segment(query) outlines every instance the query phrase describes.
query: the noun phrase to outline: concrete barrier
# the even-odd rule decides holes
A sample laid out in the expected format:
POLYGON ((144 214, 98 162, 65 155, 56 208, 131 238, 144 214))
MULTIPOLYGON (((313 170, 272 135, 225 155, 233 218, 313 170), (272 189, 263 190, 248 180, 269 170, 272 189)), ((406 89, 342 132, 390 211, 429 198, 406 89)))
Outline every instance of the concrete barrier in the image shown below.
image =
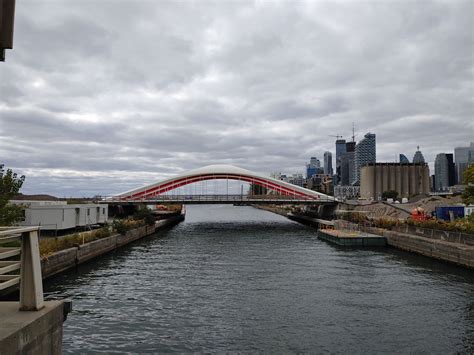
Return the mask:
POLYGON ((400 249, 416 253, 444 261, 453 263, 470 268, 474 268, 474 246, 435 239, 388 230, 384 230, 383 234, 387 239, 387 244, 400 249))
POLYGON ((76 266, 76 263, 78 248, 74 247, 59 251, 55 253, 49 257, 43 258, 41 262, 42 273, 43 279, 50 277, 75 266, 76 266))
POLYGON ((456 243, 466 244, 467 245, 474 246, 474 235, 460 232, 447 231, 432 229, 424 228, 415 226, 405 225, 399 225, 391 228, 392 230, 408 234, 412 234, 432 239, 441 240, 456 243))
MULTIPOLYGON (((184 220, 184 214, 157 221, 154 226, 144 226, 128 231, 123 235, 117 234, 53 253, 53 254, 41 259, 42 278, 46 279, 100 256, 142 238, 155 233, 159 230, 168 226, 172 226, 184 220)), ((18 286, 16 285, 4 290, 3 290, 0 296, 5 296, 18 290, 18 286)))
POLYGON ((62 348, 62 328, 65 312, 63 301, 48 301, 41 310, 34 312, 18 312, 18 302, 2 302, 0 305, 0 335, 0 355, 21 354, 61 354, 62 348))

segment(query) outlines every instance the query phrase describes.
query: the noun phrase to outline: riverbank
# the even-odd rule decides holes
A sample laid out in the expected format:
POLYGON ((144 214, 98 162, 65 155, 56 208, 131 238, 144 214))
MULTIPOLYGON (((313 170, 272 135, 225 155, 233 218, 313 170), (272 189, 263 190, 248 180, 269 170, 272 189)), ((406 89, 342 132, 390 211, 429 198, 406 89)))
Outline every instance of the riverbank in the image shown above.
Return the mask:
POLYGON ((277 206, 253 206, 256 208, 261 209, 282 215, 292 220, 318 228, 320 224, 329 224, 334 225, 334 228, 340 230, 360 230, 364 232, 385 237, 387 242, 387 246, 414 253, 467 268, 474 269, 474 235, 463 233, 452 232, 421 228, 410 226, 394 226, 392 229, 363 226, 342 220, 333 221, 325 221, 311 217, 289 213, 285 210, 277 206))
POLYGON ((156 233, 159 230, 169 226, 172 226, 184 220, 184 214, 157 221, 154 226, 143 226, 128 231, 124 234, 117 234, 81 245, 63 250, 55 253, 42 260, 42 271, 43 279, 46 279, 59 273, 75 267, 83 263, 109 252, 117 249, 134 241, 156 233))
MULTIPOLYGON (((139 239, 149 236, 164 228, 178 224, 185 219, 185 212, 172 216, 168 218, 159 220, 152 226, 143 226, 127 231, 123 234, 116 234, 62 250, 53 253, 41 259, 42 276, 43 280, 47 279, 60 273, 76 267, 79 265, 108 253, 139 239)), ((17 291, 19 286, 15 286, 4 290, 0 293, 0 296, 6 296, 17 291)))

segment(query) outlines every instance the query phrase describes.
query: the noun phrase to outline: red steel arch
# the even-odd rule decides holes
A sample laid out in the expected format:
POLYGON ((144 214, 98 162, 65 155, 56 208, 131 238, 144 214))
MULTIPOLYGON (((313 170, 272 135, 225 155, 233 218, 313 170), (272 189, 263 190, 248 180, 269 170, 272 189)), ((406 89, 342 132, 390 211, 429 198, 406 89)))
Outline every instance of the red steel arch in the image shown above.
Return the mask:
POLYGON ((327 195, 272 178, 263 176, 254 172, 236 167, 227 165, 211 165, 182 174, 176 177, 152 184, 117 195, 115 198, 122 200, 137 200, 148 199, 186 185, 206 180, 225 179, 249 182, 273 190, 282 195, 293 196, 301 199, 320 200, 318 199, 335 200, 332 196, 327 195))

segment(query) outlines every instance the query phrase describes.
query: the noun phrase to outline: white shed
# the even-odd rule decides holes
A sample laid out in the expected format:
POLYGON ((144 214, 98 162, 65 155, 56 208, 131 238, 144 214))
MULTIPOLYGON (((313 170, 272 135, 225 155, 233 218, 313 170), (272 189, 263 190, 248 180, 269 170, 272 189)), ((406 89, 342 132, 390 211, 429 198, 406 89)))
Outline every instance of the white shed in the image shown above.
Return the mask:
POLYGON ((43 230, 62 230, 91 225, 102 224, 106 223, 108 218, 108 204, 68 204, 63 201, 19 201, 9 201, 12 203, 24 206, 24 220, 20 222, 20 225, 26 226, 41 225, 43 230))

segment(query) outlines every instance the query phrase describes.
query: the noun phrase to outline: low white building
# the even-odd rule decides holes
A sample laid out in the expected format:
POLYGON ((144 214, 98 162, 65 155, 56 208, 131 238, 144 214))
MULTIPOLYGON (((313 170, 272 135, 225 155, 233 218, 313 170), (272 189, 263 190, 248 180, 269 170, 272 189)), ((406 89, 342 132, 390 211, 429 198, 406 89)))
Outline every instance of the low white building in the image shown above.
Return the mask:
POLYGON ((24 218, 19 224, 23 226, 31 226, 40 225, 43 230, 62 230, 106 223, 108 218, 108 204, 68 204, 64 201, 29 201, 17 200, 9 202, 24 207, 24 218))

